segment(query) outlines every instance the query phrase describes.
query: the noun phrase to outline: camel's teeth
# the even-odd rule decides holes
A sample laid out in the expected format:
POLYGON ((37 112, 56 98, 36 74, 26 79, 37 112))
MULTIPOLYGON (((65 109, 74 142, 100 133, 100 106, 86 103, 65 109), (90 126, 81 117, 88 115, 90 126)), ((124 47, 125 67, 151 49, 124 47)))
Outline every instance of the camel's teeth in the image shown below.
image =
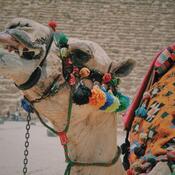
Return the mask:
POLYGON ((23 48, 21 47, 18 48, 19 52, 19 55, 22 56, 23 54, 23 48))
POLYGON ((37 55, 41 52, 40 51, 39 49, 30 49, 30 51, 34 51, 35 53, 35 55, 37 55))

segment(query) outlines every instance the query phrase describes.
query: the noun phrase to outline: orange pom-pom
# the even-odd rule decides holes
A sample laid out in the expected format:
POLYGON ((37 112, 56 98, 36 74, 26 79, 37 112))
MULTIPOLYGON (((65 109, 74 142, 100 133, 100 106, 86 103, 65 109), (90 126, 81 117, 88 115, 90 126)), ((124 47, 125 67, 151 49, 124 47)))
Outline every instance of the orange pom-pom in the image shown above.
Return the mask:
POLYGON ((90 70, 88 68, 84 67, 80 70, 80 72, 79 73, 82 78, 87 77, 90 75, 90 70))
POLYGON ((49 27, 53 29, 53 31, 56 31, 57 24, 56 21, 49 21, 48 24, 49 27))
POLYGON ((106 101, 106 96, 104 92, 97 86, 94 86, 92 90, 91 91, 92 94, 89 98, 89 104, 90 104, 97 107, 98 108, 102 107, 105 103, 106 101))

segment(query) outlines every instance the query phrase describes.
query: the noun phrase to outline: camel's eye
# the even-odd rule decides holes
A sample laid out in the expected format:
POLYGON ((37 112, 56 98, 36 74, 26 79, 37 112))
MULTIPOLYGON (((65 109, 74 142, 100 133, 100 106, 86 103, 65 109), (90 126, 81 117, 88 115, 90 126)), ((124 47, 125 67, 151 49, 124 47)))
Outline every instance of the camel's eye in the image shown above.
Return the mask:
POLYGON ((90 60, 91 56, 90 54, 79 49, 76 49, 72 51, 71 56, 72 54, 72 59, 75 64, 81 64, 79 65, 86 63, 90 60))

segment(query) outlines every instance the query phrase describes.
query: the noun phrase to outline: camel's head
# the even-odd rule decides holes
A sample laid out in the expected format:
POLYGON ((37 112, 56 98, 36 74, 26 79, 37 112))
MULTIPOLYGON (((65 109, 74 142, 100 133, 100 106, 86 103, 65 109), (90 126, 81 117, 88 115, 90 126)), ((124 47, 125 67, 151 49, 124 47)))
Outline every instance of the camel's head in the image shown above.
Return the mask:
POLYGON ((23 83, 29 76, 32 72, 36 68, 43 58, 45 56, 51 34, 51 29, 48 27, 42 25, 31 20, 21 18, 17 18, 8 23, 5 29, 5 31, 0 33, 0 44, 2 48, 0 51, 0 71, 1 75, 7 76, 15 80, 16 83, 23 83))
MULTIPOLYGON (((0 45, 3 47, 0 50, 0 74, 10 78, 14 80, 17 85, 22 84, 27 81, 34 71, 42 61, 45 56, 47 51, 50 44, 50 40, 53 30, 47 26, 42 25, 34 21, 27 19, 17 18, 13 20, 6 26, 5 31, 0 33, 0 45)), ((81 40, 70 38, 68 42, 69 48, 72 54, 72 56, 76 58, 76 62, 89 67, 93 69, 96 69, 104 73, 108 70, 111 60, 100 46, 93 42, 81 40)), ((112 64, 111 71, 118 76, 125 76, 130 73, 132 69, 135 62, 131 60, 123 62, 121 65, 116 63, 112 64)), ((58 53, 54 55, 58 58, 58 54, 60 50, 53 42, 51 51, 55 50, 58 53)), ((59 63, 62 70, 61 58, 59 63)), ((58 70, 60 74, 65 71, 61 70, 58 70)), ((49 56, 46 61, 50 60, 49 56)))

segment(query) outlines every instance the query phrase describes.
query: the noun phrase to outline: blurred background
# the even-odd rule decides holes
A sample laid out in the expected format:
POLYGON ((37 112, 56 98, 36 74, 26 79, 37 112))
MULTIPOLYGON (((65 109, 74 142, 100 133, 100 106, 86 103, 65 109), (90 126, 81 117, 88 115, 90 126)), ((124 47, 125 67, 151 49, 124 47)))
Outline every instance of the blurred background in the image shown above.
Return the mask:
MULTIPOLYGON (((4 30, 5 24, 10 20, 16 17, 23 17, 32 19, 46 25, 50 20, 54 20, 58 22, 57 30, 66 33, 68 36, 95 41, 101 45, 112 59, 119 61, 130 58, 136 60, 137 64, 133 72, 126 78, 122 79, 121 90, 130 96, 133 97, 136 92, 139 85, 148 68, 151 61, 159 50, 174 42, 175 36, 175 0, 94 0, 23 0, 0 0, 0 31, 4 30)), ((20 105, 21 94, 16 88, 11 81, 6 79, 0 75, 0 118, 7 118, 15 121, 21 119, 21 116, 25 116, 24 112, 21 110, 20 105)), ((6 166, 6 171, 0 173, 2 175, 18 174, 20 172, 12 160, 12 172, 7 170, 9 169, 7 162, 3 164, 2 162, 11 160, 11 154, 14 156, 14 151, 9 148, 12 152, 10 155, 4 153, 3 149, 7 149, 7 145, 13 144, 15 142, 9 141, 7 137, 14 137, 10 135, 18 129, 21 132, 26 132, 21 129, 23 125, 12 125, 11 123, 6 126, 0 126, 0 139, 5 141, 0 141, 0 165, 1 170, 6 166), (9 133, 6 128, 11 129, 9 133)), ((46 172, 47 166, 44 172, 40 164, 41 169, 36 169, 35 174, 47 174, 46 172)), ((53 173, 58 174, 61 170, 56 169, 53 173)), ((36 140, 40 139, 40 135, 35 134, 36 140)), ((43 144, 48 144, 48 142, 43 139, 43 144)), ((57 162, 57 167, 60 167, 59 163, 57 162)), ((56 146, 51 150, 57 149, 56 146)), ((39 130, 42 130, 38 124, 39 130)), ((48 166, 52 169, 55 167, 48 166)), ((43 155, 42 151, 39 155, 43 155)), ((57 161, 54 158, 53 162, 57 161)), ((21 151, 21 158, 22 156, 22 150, 21 151)), ((46 160, 43 157, 42 160, 46 160)), ((52 174, 50 170, 49 173, 52 174)))

